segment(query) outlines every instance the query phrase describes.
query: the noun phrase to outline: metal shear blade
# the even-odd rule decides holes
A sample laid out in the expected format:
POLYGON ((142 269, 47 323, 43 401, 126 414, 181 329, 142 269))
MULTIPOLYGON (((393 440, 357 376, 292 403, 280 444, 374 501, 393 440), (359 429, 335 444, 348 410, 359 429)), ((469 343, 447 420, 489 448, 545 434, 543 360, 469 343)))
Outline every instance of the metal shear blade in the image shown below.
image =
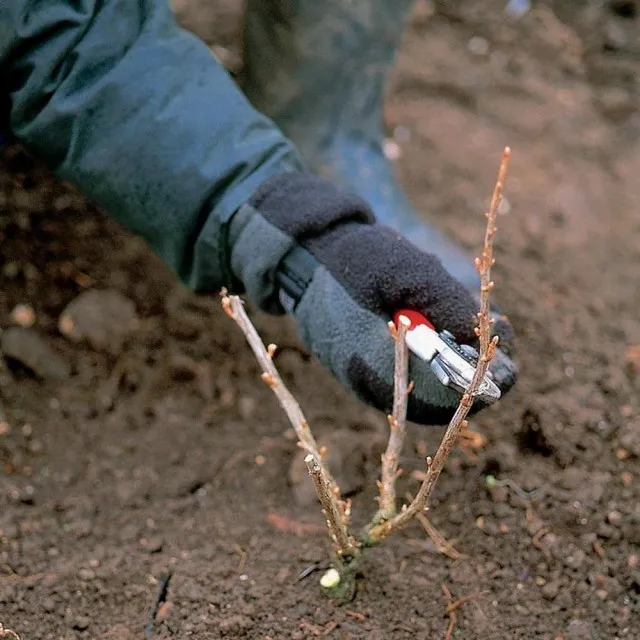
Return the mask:
MULTIPOLYGON (((453 388, 460 393, 465 393, 475 374, 478 354, 474 348, 468 345, 458 345, 453 335, 446 331, 438 332, 425 325, 419 325, 411 329, 407 334, 407 344, 410 350, 422 359, 430 363, 431 369, 443 385, 453 388)), ((501 396, 500 390, 491 379, 491 375, 488 371, 475 396, 482 401, 488 404, 496 402, 501 396)))

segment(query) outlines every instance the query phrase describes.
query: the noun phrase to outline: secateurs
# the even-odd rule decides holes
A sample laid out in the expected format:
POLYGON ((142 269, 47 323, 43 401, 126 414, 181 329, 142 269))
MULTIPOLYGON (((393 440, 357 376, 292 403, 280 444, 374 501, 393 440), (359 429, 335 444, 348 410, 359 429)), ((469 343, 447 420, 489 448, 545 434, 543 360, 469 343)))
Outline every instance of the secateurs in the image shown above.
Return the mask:
MULTIPOLYGON (((462 394, 466 391, 475 373, 478 359, 478 352, 474 347, 465 344, 461 345, 457 343, 453 335, 446 330, 438 332, 425 316, 418 312, 410 310, 400 310, 394 314, 394 320, 397 324, 400 316, 405 316, 410 322, 406 336, 407 346, 416 356, 429 363, 432 371, 443 385, 454 389, 462 394)), ((478 399, 488 404, 496 402, 501 396, 500 390, 491 378, 491 373, 487 372, 476 395, 478 399)))

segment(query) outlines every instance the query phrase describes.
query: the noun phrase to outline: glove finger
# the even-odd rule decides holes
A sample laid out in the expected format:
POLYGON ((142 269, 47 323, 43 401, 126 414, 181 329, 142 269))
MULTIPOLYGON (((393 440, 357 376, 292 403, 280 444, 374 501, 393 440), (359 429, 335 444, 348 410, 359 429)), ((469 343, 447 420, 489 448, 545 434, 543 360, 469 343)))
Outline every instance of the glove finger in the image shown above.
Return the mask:
MULTIPOLYGON (((339 283, 323 268, 319 268, 297 307, 295 314, 303 340, 321 362, 332 370, 338 379, 346 386, 352 389, 361 400, 385 412, 390 412, 393 405, 394 357, 394 343, 385 320, 380 316, 362 307, 354 301, 339 283)), ((411 421, 426 424, 442 424, 448 422, 459 402, 459 394, 443 386, 430 369, 430 365, 411 354, 408 375, 415 385, 408 402, 408 416, 411 421)))

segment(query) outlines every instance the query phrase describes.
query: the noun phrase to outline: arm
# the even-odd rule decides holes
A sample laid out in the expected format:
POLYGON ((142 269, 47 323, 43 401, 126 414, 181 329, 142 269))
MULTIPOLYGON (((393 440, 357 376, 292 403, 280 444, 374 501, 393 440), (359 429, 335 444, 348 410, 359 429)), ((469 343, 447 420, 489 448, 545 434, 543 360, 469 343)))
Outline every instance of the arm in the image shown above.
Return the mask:
POLYGON ((256 189, 273 175, 301 167, 291 144, 272 123, 251 107, 220 63, 216 61, 206 45, 177 26, 166 0, 80 0, 74 3, 63 0, 14 0, 0 3, 0 78, 10 100, 9 129, 33 154, 47 163, 58 175, 77 185, 85 195, 101 205, 126 228, 143 237, 177 275, 195 290, 213 291, 229 284, 228 259, 220 249, 228 220, 256 189))
MULTIPOLYGON (((437 258, 422 252, 398 234, 378 224, 365 201, 303 171, 292 145, 272 123, 253 109, 203 43, 176 26, 166 0, 14 0, 0 4, 0 78, 9 100, 9 123, 12 133, 60 176, 72 182, 130 230, 143 237, 177 275, 193 289, 212 292, 224 286, 245 291, 265 311, 282 314, 280 291, 289 293, 288 310, 296 320, 305 345, 365 402, 387 411, 392 404, 394 347, 385 322, 395 310, 408 306, 426 314, 438 329, 448 329, 464 341, 473 340, 474 314, 478 307, 464 287, 447 273, 437 258)), ((425 362, 412 358, 410 368, 415 387, 409 401, 409 419, 429 423, 447 421, 458 404, 458 394, 442 386, 425 362)), ((493 373, 503 392, 515 383, 516 368, 508 359, 493 373)))

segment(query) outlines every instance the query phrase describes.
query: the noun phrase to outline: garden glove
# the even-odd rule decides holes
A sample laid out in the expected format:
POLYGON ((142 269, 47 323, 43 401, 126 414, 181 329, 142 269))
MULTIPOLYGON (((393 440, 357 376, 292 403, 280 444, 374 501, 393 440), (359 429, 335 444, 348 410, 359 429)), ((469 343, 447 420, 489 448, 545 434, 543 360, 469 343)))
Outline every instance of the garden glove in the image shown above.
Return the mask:
MULTIPOLYGON (((377 223, 367 204, 357 196, 344 192, 326 180, 304 172, 288 172, 272 178, 234 215, 229 228, 230 261, 231 269, 254 302, 268 313, 279 314, 289 311, 296 320, 302 341, 323 364, 362 400, 388 413, 393 403, 394 343, 387 324, 395 311, 405 308, 417 310, 427 316, 437 330, 448 330, 462 343, 473 343, 478 305, 470 293, 446 271, 436 257, 422 252, 397 232, 377 223)), ((411 355, 409 374, 415 385, 408 402, 408 419, 425 424, 442 424, 449 420, 459 403, 460 394, 440 383, 425 361, 411 355)), ((506 320, 500 319, 493 327, 501 341, 492 369, 494 380, 503 394, 514 385, 517 372, 512 359, 513 332, 506 320)), ((483 406, 476 400, 476 410, 483 406)))

